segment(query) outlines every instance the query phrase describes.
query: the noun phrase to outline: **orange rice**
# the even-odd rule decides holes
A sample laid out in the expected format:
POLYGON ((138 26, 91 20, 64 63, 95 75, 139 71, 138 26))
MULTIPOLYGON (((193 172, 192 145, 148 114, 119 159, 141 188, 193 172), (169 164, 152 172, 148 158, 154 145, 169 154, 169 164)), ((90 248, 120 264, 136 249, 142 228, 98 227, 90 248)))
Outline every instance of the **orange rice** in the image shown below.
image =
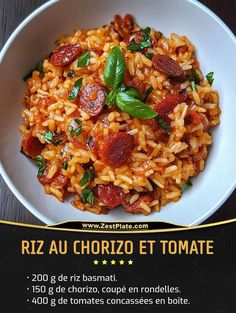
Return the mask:
MULTIPOLYGON (((41 155, 43 160, 47 165, 47 178, 52 178, 58 171, 68 179, 66 186, 61 187, 52 182, 44 185, 45 193, 55 196, 59 201, 63 201, 68 194, 74 194, 73 206, 82 211, 86 210, 96 214, 105 213, 110 209, 97 197, 92 205, 81 200, 81 191, 88 186, 93 190, 99 185, 106 185, 111 183, 115 186, 119 186, 125 194, 125 202, 131 205, 138 201, 141 194, 149 194, 152 198, 150 202, 141 201, 138 213, 149 214, 153 211, 159 211, 161 207, 171 202, 178 202, 183 192, 183 187, 193 177, 197 175, 204 169, 209 147, 212 143, 211 128, 218 124, 220 114, 218 94, 204 77, 200 69, 195 53, 195 47, 186 36, 180 36, 172 32, 169 39, 151 29, 150 37, 158 36, 156 46, 147 48, 149 53, 166 55, 177 61, 183 70, 187 72, 194 69, 200 79, 195 88, 191 87, 191 82, 187 80, 177 85, 170 80, 167 75, 154 68, 152 61, 141 51, 132 52, 127 49, 127 45, 113 23, 103 27, 89 30, 76 30, 73 35, 60 38, 56 43, 57 47, 69 44, 79 44, 83 51, 90 50, 90 64, 85 67, 77 67, 77 60, 62 68, 51 64, 49 55, 43 59, 43 77, 37 69, 33 71, 31 76, 27 81, 27 89, 25 95, 25 107, 22 112, 23 122, 19 129, 24 137, 29 132, 44 145, 41 155), (173 93, 176 88, 187 93, 188 101, 180 102, 168 116, 171 121, 171 132, 165 141, 157 138, 151 124, 143 120, 135 118, 124 112, 114 105, 107 106, 101 114, 102 118, 94 119, 73 101, 68 100, 68 95, 77 79, 83 77, 82 86, 95 82, 99 79, 104 85, 104 70, 108 56, 113 46, 120 46, 125 59, 126 69, 126 77, 131 79, 138 78, 145 90, 152 86, 152 92, 148 97, 147 104, 151 106, 163 100, 168 93, 173 93), (101 134, 105 139, 110 133, 126 131, 134 137, 135 146, 128 161, 120 167, 114 168, 106 165, 95 152, 90 150, 87 145, 88 137, 94 134, 101 134), (82 131, 76 138, 76 142, 69 139, 68 127, 76 117, 81 120, 82 131), (44 131, 50 131, 58 135, 63 135, 63 141, 57 145, 45 142, 44 131), (95 178, 81 186, 81 181, 87 164, 92 165, 95 172, 95 178), (199 123, 186 123, 186 117, 190 109, 203 118, 199 123), (76 77, 70 77, 66 74, 72 70, 76 77), (64 161, 68 166, 63 168, 64 161)), ((140 29, 135 23, 132 32, 140 29)))

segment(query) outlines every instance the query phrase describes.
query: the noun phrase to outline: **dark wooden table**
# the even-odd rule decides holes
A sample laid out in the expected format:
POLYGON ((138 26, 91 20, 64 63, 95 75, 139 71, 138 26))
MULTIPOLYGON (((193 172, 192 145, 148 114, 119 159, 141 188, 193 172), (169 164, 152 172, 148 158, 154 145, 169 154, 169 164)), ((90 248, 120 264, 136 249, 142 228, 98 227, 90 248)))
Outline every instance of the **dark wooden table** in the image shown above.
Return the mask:
MULTIPOLYGON (((47 1, 45 0, 0 0, 0 49, 2 47, 10 35, 20 22, 36 8, 47 1)), ((32 215, 14 196, 1 177, 0 178, 0 219, 31 224, 42 224, 42 222, 32 215)), ((202 0, 201 2, 206 5, 222 18, 231 29, 236 33, 236 21, 235 17, 236 7, 236 0, 202 0)), ((225 204, 211 217, 204 223, 214 222, 234 218, 236 217, 236 190, 234 192, 225 204)))

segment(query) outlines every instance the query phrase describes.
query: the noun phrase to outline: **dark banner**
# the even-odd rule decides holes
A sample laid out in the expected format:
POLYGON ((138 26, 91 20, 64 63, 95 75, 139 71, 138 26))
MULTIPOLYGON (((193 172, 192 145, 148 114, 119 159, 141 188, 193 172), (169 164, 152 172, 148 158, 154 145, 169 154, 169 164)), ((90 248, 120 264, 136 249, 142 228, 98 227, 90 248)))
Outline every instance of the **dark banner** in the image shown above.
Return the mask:
POLYGON ((79 230, 91 231, 102 232, 129 232, 150 231, 164 229, 171 229, 182 228, 185 226, 171 224, 169 223, 155 221, 157 222, 101 222, 79 221, 72 221, 70 222, 66 222, 54 225, 49 225, 50 228, 68 229, 79 230))
POLYGON ((236 253, 235 248, 236 235, 235 228, 235 220, 221 225, 184 230, 151 233, 115 234, 91 233, 16 226, 2 223, 0 229, 1 259, 0 258, 1 280, 0 313, 30 312, 94 312, 98 313, 135 312, 172 312, 177 313, 192 312, 230 313, 235 312, 236 253))

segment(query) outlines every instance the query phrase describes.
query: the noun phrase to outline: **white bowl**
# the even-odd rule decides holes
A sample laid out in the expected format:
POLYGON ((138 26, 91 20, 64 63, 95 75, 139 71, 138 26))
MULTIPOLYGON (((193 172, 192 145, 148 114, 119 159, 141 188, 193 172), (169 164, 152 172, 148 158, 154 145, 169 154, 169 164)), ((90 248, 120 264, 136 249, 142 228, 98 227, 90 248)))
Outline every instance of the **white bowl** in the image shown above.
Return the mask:
POLYGON ((1 109, 0 113, 1 129, 0 143, 1 173, 6 182, 17 198, 36 216, 45 223, 50 224, 71 220, 110 221, 165 221, 183 225, 196 225, 203 221, 217 210, 228 197, 235 187, 236 181, 236 164, 235 159, 236 151, 235 128, 236 107, 235 100, 235 74, 236 64, 235 59, 236 49, 234 36, 224 23, 211 11, 196 1, 184 0, 98 0, 52 0, 33 12, 15 31, 8 40, 1 53, 0 58, 1 65, 0 80, 1 109), (55 40, 62 35, 71 33, 74 29, 99 27, 109 22, 116 13, 124 14, 128 12, 133 14, 141 26, 151 26, 161 31, 167 36, 172 32, 187 35, 197 48, 197 56, 204 74, 215 71, 215 78, 214 87, 219 91, 222 113, 220 126, 216 127, 213 133, 214 141, 207 162, 205 170, 193 181, 194 185, 182 197, 179 202, 170 204, 163 208, 160 213, 155 213, 146 217, 126 214, 123 210, 117 209, 112 211, 107 215, 94 215, 88 212, 82 212, 73 208, 69 201, 62 203, 58 202, 54 197, 46 195, 36 177, 36 169, 32 162, 19 152, 21 138, 19 134, 18 127, 21 122, 20 112, 23 106, 21 102, 25 88, 22 78, 42 57, 53 49, 55 40))

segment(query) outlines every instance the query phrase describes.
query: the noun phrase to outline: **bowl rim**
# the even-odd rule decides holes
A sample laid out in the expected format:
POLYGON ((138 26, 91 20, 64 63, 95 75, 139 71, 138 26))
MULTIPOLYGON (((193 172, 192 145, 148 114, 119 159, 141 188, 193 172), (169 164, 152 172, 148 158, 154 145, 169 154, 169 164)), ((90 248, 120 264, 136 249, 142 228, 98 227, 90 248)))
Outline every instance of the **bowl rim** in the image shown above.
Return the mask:
MULTIPOLYGON (((27 209, 36 217, 45 224, 50 225, 55 225, 55 222, 43 214, 32 206, 29 202, 18 190, 14 185, 7 173, 2 165, 2 162, 0 162, 0 173, 3 178, 5 182, 12 192, 16 197, 23 205, 27 209)), ((49 0, 49 1, 41 5, 28 15, 15 29, 7 40, 0 52, 0 65, 1 65, 5 55, 12 42, 13 42, 18 35, 31 20, 49 7, 61 1, 62 0, 49 0)), ((236 177, 232 185, 228 187, 227 192, 221 197, 219 201, 204 214, 192 222, 188 225, 180 225, 183 226, 195 226, 200 224, 217 211, 220 207, 229 197, 233 192, 236 186, 236 177)), ((184 0, 190 4, 194 5, 204 12, 212 18, 225 30, 228 35, 233 41, 236 45, 236 39, 234 34, 221 18, 205 5, 196 0, 184 0)), ((131 221, 122 221, 125 223, 129 223, 131 221)), ((90 222, 98 220, 91 219, 90 222)), ((159 221, 158 219, 154 221, 159 221)))

